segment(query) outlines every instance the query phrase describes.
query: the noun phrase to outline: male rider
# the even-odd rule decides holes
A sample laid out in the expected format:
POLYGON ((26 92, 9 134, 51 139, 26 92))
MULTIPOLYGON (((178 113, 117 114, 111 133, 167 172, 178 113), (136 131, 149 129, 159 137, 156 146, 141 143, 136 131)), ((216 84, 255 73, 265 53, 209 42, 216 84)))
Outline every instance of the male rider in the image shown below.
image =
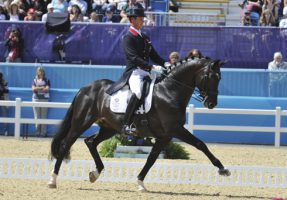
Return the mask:
POLYGON ((120 89, 127 83, 129 84, 132 95, 128 104, 124 118, 124 124, 121 131, 123 133, 128 133, 132 130, 130 126, 132 117, 135 111, 139 106, 140 98, 141 100, 143 80, 145 76, 149 76, 152 66, 149 62, 149 58, 158 65, 163 66, 165 61, 160 57, 153 47, 150 40, 146 35, 141 32, 141 28, 143 27, 145 14, 144 15, 144 10, 141 5, 137 5, 129 10, 128 17, 131 24, 127 33, 123 38, 123 44, 124 50, 126 57, 127 63, 126 68, 120 80, 110 87, 107 92, 108 94, 112 94, 120 89))

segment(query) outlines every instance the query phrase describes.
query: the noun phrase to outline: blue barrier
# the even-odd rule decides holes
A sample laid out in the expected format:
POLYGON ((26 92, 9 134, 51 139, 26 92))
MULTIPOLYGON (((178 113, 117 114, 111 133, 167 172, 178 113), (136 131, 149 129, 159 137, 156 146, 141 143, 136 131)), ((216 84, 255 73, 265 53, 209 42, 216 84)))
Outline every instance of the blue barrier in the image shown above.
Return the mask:
MULTIPOLYGON (((282 51, 284 57, 287 57, 286 48, 286 38, 285 29, 274 28, 270 27, 185 27, 169 27, 161 26, 157 27, 147 26, 141 30, 149 36, 154 46, 161 56, 167 61, 171 51, 178 51, 184 58, 192 48, 197 48, 201 50, 204 55, 215 59, 230 60, 224 67, 229 68, 257 68, 266 69, 268 64, 273 58, 273 53, 277 51, 282 51)), ((122 46, 122 37, 127 31, 129 26, 121 24, 99 24, 73 23, 70 31, 65 37, 66 63, 90 63, 100 65, 125 65, 125 58, 122 46)), ((52 50, 52 45, 56 35, 47 33, 44 27, 44 23, 20 22, 11 22, 0 21, 0 62, 5 60, 4 55, 6 50, 5 46, 5 42, 12 27, 18 27, 22 32, 24 40, 23 61, 27 63, 40 62, 49 62, 53 63, 60 60, 58 54, 52 50)), ((168 24, 167 19, 164 19, 161 25, 168 24)))
MULTIPOLYGON (((249 70, 243 69, 228 69, 222 68, 222 79, 219 86, 220 95, 243 96, 275 97, 285 97, 287 93, 287 71, 277 71, 271 72, 260 69, 249 70)), ((42 64, 42 65, 45 69, 47 77, 51 80, 51 88, 74 89, 78 89, 94 81, 94 80, 103 79, 118 80, 122 73, 125 66, 94 65, 77 65, 55 64, 42 64)), ((37 63, 12 64, 0 63, 0 71, 3 72, 5 79, 9 82, 9 87, 31 87, 35 74, 36 68, 41 64, 37 63)))

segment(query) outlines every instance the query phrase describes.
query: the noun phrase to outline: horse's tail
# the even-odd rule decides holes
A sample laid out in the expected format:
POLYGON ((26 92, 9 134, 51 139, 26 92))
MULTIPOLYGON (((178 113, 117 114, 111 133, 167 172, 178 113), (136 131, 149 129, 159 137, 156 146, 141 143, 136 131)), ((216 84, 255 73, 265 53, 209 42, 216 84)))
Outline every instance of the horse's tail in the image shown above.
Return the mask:
POLYGON ((71 127, 71 122, 72 120, 74 103, 77 96, 78 95, 76 95, 67 112, 64 119, 63 120, 58 131, 57 132, 54 136, 51 145, 51 159, 55 158, 58 159, 62 151, 67 151, 67 152, 64 157, 64 159, 70 159, 70 151, 69 149, 65 149, 66 147, 64 143, 63 144, 63 140, 67 135, 71 127))

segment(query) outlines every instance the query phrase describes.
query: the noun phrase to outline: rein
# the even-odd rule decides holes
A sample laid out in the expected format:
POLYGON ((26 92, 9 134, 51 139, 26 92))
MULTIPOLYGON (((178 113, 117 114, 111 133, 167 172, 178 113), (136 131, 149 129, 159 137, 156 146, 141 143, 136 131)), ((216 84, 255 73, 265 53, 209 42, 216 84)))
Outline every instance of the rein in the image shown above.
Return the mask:
POLYGON ((168 74, 163 73, 159 73, 166 78, 168 78, 173 81, 177 84, 184 87, 188 88, 189 90, 193 90, 193 94, 195 95, 192 95, 192 98, 200 102, 201 102, 205 99, 203 98, 205 97, 200 94, 200 90, 195 87, 192 87, 177 80, 170 77, 168 77, 169 72, 170 74, 171 69, 175 68, 174 67, 170 67, 168 73, 168 74))

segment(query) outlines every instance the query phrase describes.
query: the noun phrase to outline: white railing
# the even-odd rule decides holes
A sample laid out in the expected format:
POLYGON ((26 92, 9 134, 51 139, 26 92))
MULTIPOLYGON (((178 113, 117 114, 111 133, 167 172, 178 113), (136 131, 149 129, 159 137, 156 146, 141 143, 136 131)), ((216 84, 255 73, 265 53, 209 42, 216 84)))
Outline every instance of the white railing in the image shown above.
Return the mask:
MULTIPOLYGON (((223 177, 218 174, 217 168, 211 165, 199 164, 175 163, 156 163, 146 177, 145 182, 150 183, 173 184, 197 184, 206 185, 229 186, 281 188, 287 188, 287 169, 282 167, 239 166, 227 166, 231 173, 231 176, 227 177, 223 177)), ((14 158, 0 158, 0 178, 19 179, 43 179, 48 180, 54 165, 54 162, 42 159, 14 158)), ((104 161, 105 168, 98 181, 109 182, 136 182, 137 176, 144 164, 140 162, 126 162, 104 161)), ((67 180, 87 180, 89 172, 95 169, 95 163, 91 160, 73 160, 68 163, 63 163, 59 178, 67 180)))
MULTIPOLYGON (((191 133, 195 130, 204 130, 225 131, 229 131, 268 132, 273 132, 275 139, 275 147, 280 147, 280 134, 283 132, 287 132, 287 128, 281 127, 281 116, 287 116, 287 110, 281 110, 280 106, 273 110, 247 109, 225 109, 221 108, 213 109, 199 108, 195 108, 192 104, 187 108, 188 116, 188 122, 186 126, 191 133), (269 115, 275 117, 275 122, 274 126, 266 127, 268 126, 237 126, 215 125, 194 125, 194 116, 196 113, 219 114, 247 115, 269 115)), ((27 102, 23 101, 19 98, 16 98, 16 101, 0 101, 0 106, 15 106, 15 118, 8 118, 0 117, 0 123, 15 123, 15 130, 14 135, 16 139, 20 139, 20 128, 21 124, 36 124, 34 123, 43 124, 58 124, 62 121, 59 119, 41 119, 21 118, 21 111, 22 107, 31 107, 35 106, 39 107, 60 108, 68 108, 70 105, 70 103, 41 102, 27 102)))
POLYGON ((287 128, 285 128, 281 127, 281 117, 283 116, 287 116, 287 110, 281 110, 281 107, 276 107, 276 109, 274 110, 249 109, 226 109, 222 108, 218 109, 211 109, 213 110, 202 108, 195 108, 193 104, 186 108, 189 115, 188 116, 188 127, 189 131, 193 132, 195 130, 202 130, 225 131, 232 131, 265 132, 273 132, 275 136, 275 144, 274 142, 275 147, 280 147, 280 136, 282 132, 287 132, 287 128), (265 126, 264 127, 260 126, 232 126, 220 125, 222 126, 216 125, 195 125, 194 122, 194 114, 197 114, 195 113, 199 113, 222 114, 245 115, 265 115, 274 116, 275 118, 275 122, 274 126, 269 127, 265 126))

